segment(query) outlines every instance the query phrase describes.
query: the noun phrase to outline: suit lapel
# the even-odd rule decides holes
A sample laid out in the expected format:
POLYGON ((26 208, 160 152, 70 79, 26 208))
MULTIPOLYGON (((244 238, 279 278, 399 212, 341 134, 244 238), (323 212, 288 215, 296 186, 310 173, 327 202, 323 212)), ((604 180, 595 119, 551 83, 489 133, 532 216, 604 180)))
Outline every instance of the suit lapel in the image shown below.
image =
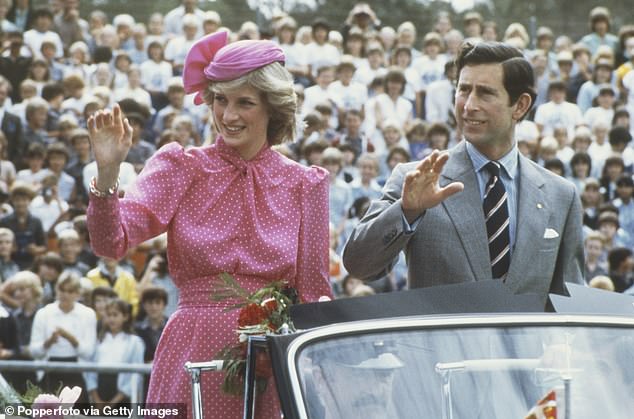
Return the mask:
POLYGON ((518 214, 515 245, 506 283, 514 292, 518 289, 527 272, 531 272, 531 264, 536 263, 533 255, 542 239, 548 222, 549 210, 543 188, 545 181, 542 175, 530 161, 521 155, 519 164, 520 182, 518 197, 518 214))
POLYGON ((488 249, 487 244, 486 230, 484 226, 484 217, 478 184, 471 160, 467 154, 465 142, 461 141, 450 153, 450 157, 441 175, 440 185, 445 186, 451 182, 458 181, 464 183, 464 190, 445 200, 442 204, 452 221, 466 253, 475 278, 484 279, 490 279, 492 275, 491 270, 488 249))

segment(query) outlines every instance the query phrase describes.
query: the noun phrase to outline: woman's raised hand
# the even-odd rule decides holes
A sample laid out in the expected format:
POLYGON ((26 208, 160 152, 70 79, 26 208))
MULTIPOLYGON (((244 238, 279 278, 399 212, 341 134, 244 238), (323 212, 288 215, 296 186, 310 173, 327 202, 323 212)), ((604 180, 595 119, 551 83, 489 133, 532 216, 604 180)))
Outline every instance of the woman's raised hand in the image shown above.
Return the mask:
POLYGON ((87 124, 90 136, 90 141, 98 169, 97 187, 101 190, 105 190, 110 187, 115 183, 118 176, 120 164, 124 161, 132 144, 132 128, 127 118, 123 118, 121 110, 118 104, 115 105, 112 111, 106 110, 97 111, 94 115, 89 118, 87 124))

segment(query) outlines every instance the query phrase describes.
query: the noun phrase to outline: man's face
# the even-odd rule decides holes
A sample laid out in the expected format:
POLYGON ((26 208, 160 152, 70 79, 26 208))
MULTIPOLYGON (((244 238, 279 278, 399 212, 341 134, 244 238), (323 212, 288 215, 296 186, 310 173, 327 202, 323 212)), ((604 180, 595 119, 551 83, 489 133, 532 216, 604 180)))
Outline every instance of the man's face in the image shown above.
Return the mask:
POLYGON ((153 300, 148 300, 143 303, 143 308, 147 314, 150 319, 159 319, 163 316, 163 312, 165 308, 165 303, 160 299, 153 300))
POLYGON ((601 241, 601 240, 594 239, 590 239, 585 243, 585 247, 586 255, 589 257, 593 257, 591 258, 596 259, 601 256, 603 249, 603 245, 601 241))
POLYGON ((45 32, 49 30, 51 26, 52 22, 47 16, 39 16, 35 21, 34 25, 36 29, 40 32, 45 32))
POLYGON ((10 257, 13 247, 13 240, 10 236, 6 235, 4 235, 0 237, 0 256, 3 257, 10 257))
POLYGON ((455 99, 455 113, 457 122, 465 138, 484 154, 498 156, 500 152, 506 152, 512 147, 515 121, 522 117, 522 112, 518 108, 519 100, 511 106, 509 96, 503 84, 503 70, 501 64, 495 64, 466 65, 460 72, 455 99))

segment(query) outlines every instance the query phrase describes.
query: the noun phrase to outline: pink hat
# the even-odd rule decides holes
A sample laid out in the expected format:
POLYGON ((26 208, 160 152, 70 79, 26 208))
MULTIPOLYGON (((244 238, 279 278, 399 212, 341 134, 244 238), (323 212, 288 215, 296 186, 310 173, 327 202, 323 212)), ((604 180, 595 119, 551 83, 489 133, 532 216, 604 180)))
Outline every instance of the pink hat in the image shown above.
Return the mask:
POLYGON ((276 43, 266 40, 245 40, 232 43, 227 45, 227 32, 222 31, 208 35, 200 39, 192 46, 185 59, 183 74, 183 82, 186 93, 197 93, 194 99, 195 104, 203 103, 201 93, 207 87, 208 81, 226 81, 235 79, 249 72, 274 62, 284 63, 285 59, 284 52, 276 43))

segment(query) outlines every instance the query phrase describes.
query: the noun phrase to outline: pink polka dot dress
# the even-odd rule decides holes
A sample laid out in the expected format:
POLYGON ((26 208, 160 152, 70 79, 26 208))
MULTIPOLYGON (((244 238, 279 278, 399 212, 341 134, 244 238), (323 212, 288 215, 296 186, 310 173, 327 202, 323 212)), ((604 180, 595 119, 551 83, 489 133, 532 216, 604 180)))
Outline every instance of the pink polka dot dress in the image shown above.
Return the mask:
MULTIPOLYGON (((122 199, 91 197, 88 212, 88 225, 92 247, 98 255, 121 258, 129 248, 166 231, 168 235, 168 255, 170 271, 180 291, 179 309, 171 316, 158 345, 147 399, 147 403, 183 403, 192 418, 190 378, 182 366, 188 361, 199 362, 212 360, 223 346, 236 343, 237 311, 224 312, 225 302, 218 303, 211 300, 212 282, 220 272, 229 272, 246 288, 253 291, 274 280, 285 279, 298 290, 302 301, 316 301, 322 295, 330 295, 328 276, 328 175, 322 168, 302 166, 265 146, 252 160, 246 161, 220 138, 213 146, 185 150, 175 142, 164 146, 148 162, 135 183, 122 199)), ((201 375, 205 418, 242 418, 242 398, 220 393, 223 373, 208 372, 201 375)), ((280 418, 279 407, 272 378, 265 394, 260 396, 256 413, 258 418, 280 418)))

